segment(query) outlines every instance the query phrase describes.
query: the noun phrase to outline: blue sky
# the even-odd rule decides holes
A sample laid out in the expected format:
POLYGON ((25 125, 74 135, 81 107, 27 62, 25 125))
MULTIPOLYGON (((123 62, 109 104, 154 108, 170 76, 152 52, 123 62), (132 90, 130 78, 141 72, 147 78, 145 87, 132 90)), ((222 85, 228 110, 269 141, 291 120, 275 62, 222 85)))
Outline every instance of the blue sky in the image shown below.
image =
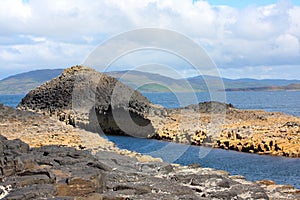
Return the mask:
MULTIPOLYGON (((275 78, 300 79, 300 1, 292 0, 242 1, 232 0, 200 0, 196 1, 186 0, 129 0, 125 1, 117 0, 104 1, 82 0, 61 0, 57 1, 49 0, 2 0, 0 10, 0 79, 18 73, 36 69, 57 68, 64 68, 83 63, 90 53, 100 44, 117 34, 134 29, 147 27, 169 29, 183 34, 204 48, 207 53, 216 64, 222 76, 232 78, 275 78)), ((185 62, 173 56, 158 52, 142 52, 126 56, 114 63, 113 70, 122 70, 134 68, 136 64, 143 65, 151 62, 162 63, 174 68, 181 76, 191 76, 195 75, 192 69, 187 66, 185 62)), ((169 75, 168 71, 159 71, 165 75, 169 75)), ((203 71, 203 74, 209 74, 209 71, 203 71)), ((181 45, 174 41, 174 46, 181 45)))

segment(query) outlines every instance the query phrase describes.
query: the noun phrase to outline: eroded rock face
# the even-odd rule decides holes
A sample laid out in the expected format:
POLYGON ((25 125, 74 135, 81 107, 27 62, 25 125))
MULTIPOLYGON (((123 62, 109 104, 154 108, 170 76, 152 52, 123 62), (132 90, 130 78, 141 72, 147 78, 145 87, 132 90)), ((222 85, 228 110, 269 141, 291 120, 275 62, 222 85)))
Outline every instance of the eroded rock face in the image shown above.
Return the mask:
POLYGON ((57 116, 60 120, 72 125, 81 127, 85 129, 100 132, 102 131, 107 134, 122 134, 127 133, 135 136, 146 137, 154 133, 154 130, 150 120, 146 118, 152 104, 143 96, 140 93, 121 83, 114 78, 98 72, 92 69, 81 66, 75 66, 64 71, 62 75, 29 92, 23 99, 18 108, 24 110, 32 110, 39 113, 43 113, 48 115, 57 116))

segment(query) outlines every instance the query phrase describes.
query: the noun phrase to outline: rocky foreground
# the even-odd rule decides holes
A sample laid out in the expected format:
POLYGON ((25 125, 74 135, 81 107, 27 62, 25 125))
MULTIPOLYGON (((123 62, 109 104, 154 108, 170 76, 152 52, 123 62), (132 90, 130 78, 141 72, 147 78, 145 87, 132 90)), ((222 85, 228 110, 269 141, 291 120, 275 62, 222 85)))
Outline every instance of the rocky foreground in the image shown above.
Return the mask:
POLYGON ((241 110, 227 104, 215 102, 209 102, 192 105, 179 109, 167 109, 153 104, 138 92, 123 84, 113 78, 89 68, 81 66, 75 66, 66 70, 58 77, 29 92, 19 105, 19 109, 32 111, 56 117, 68 124, 88 130, 110 134, 128 134, 133 136, 153 138, 197 145, 208 145, 220 148, 252 153, 293 157, 300 157, 300 118, 281 113, 252 110, 241 110))
POLYGON ((198 165, 182 166, 165 163, 160 160, 128 151, 122 151, 106 140, 93 133, 74 128, 49 117, 34 113, 17 110, 0 105, 0 199, 14 200, 41 199, 75 199, 79 200, 116 199, 300 199, 300 191, 296 190, 291 186, 285 185, 277 185, 271 181, 259 181, 255 183, 246 180, 241 176, 230 176, 227 172, 206 168, 202 168, 198 165))

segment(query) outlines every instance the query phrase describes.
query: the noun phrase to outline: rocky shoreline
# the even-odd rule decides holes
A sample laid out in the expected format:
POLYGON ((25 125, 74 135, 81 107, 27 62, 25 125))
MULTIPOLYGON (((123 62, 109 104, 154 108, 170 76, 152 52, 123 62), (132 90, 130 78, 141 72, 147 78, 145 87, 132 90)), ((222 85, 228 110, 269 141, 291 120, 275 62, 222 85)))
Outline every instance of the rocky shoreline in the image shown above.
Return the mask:
POLYGON ((183 166, 165 163, 160 160, 132 152, 120 150, 112 143, 102 138, 97 134, 72 127, 46 116, 26 111, 17 110, 1 105, 0 110, 0 188, 0 199, 14 200, 41 199, 74 199, 79 200, 84 199, 88 200, 105 199, 300 199, 300 191, 288 185, 277 185, 271 181, 250 182, 241 176, 230 176, 228 172, 207 168, 202 168, 198 165, 183 166), (51 134, 55 134, 54 140, 49 141, 51 134), (73 139, 66 140, 66 136, 73 139), (3 136, 7 136, 10 140, 3 136))
POLYGON ((195 145, 202 145, 209 135, 213 135, 209 132, 215 131, 211 126, 214 119, 220 119, 222 121, 218 128, 219 134, 214 138, 213 147, 250 153, 255 153, 263 155, 283 156, 300 158, 300 118, 277 112, 268 112, 260 110, 240 110, 226 104, 215 102, 208 102, 193 106, 198 110, 191 109, 192 106, 170 112, 164 119, 164 126, 157 131, 155 138, 171 141, 195 145), (210 110, 211 107, 215 108, 222 107, 218 110, 210 110))
POLYGON ((158 105, 154 105, 138 92, 112 78, 88 68, 80 66, 76 66, 64 71, 62 75, 29 92, 18 106, 18 110, 1 106, 2 112, 0 126, 1 134, 9 139, 1 138, 3 149, 7 148, 8 154, 3 153, 4 157, 1 162, 1 169, 12 168, 17 169, 7 175, 2 175, 1 194, 5 194, 8 199, 40 198, 43 192, 34 193, 33 198, 27 188, 37 184, 43 188, 44 182, 51 185, 52 191, 47 197, 56 197, 60 199, 157 199, 206 199, 299 199, 300 191, 288 185, 277 185, 272 181, 249 182, 240 176, 230 176, 227 172, 193 166, 182 166, 165 163, 160 159, 125 150, 120 150, 112 143, 100 137, 98 133, 113 134, 128 134, 134 136, 167 140, 196 145, 210 145, 214 147, 254 153, 294 157, 299 157, 299 118, 274 112, 239 110, 230 105, 216 102, 207 102, 178 109, 166 109, 158 105), (29 172, 29 180, 22 186, 17 184, 22 177, 25 169, 17 167, 19 159, 23 164, 22 154, 33 158, 33 164, 39 169, 49 169, 55 178, 48 180, 36 181, 35 175, 41 175, 29 172), (33 149, 26 148, 14 155, 17 150, 9 151, 15 147, 8 147, 11 140, 19 146, 29 146, 33 149), (50 160, 51 164, 38 161, 43 158, 50 160), (85 192, 80 192, 79 188, 94 188, 85 192), (93 175, 82 173, 81 169, 85 169, 93 175), (11 153, 13 162, 6 161, 11 153), (23 190, 25 195, 18 197, 23 190), (29 144, 22 143, 20 139, 29 144), (93 160, 92 164, 87 160, 93 160), (79 191, 67 193, 74 190, 79 191), (50 153, 52 157, 47 157, 50 153))
POLYGON ((81 66, 75 66, 64 71, 62 75, 29 92, 17 107, 22 110, 28 110, 48 115, 53 116, 66 123, 86 130, 108 134, 128 134, 139 137, 151 138, 195 145, 209 145, 214 147, 252 153, 279 156, 300 157, 300 118, 276 112, 268 112, 257 110, 244 110, 236 109, 232 105, 216 102, 206 102, 177 109, 166 109, 158 105, 153 104, 138 92, 123 84, 113 78, 89 68, 81 66))
POLYGON ((100 151, 112 151, 119 154, 137 158, 140 162, 147 161, 163 161, 159 158, 154 158, 131 151, 119 149, 116 145, 98 134, 74 127, 51 117, 28 111, 22 111, 0 104, 0 134, 10 140, 14 140, 19 139, 28 144, 30 148, 37 148, 45 146, 54 145, 62 147, 73 147, 79 150, 87 150, 94 154, 100 151))

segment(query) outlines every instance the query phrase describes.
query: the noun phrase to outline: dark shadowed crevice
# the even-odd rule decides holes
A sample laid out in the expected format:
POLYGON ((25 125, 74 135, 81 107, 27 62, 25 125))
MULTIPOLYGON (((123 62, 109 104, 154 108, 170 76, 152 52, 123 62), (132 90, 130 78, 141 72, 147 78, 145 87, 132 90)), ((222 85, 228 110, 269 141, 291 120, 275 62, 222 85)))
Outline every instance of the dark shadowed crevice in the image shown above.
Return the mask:
POLYGON ((110 106, 104 111, 105 110, 100 110, 96 108, 97 118, 99 124, 102 130, 105 134, 114 135, 127 135, 137 137, 150 137, 153 133, 154 135, 154 129, 151 123, 151 121, 145 118, 138 113, 130 110, 126 110, 123 108, 116 108, 112 110, 111 106, 110 106), (131 117, 128 117, 128 113, 129 115, 131 117))

